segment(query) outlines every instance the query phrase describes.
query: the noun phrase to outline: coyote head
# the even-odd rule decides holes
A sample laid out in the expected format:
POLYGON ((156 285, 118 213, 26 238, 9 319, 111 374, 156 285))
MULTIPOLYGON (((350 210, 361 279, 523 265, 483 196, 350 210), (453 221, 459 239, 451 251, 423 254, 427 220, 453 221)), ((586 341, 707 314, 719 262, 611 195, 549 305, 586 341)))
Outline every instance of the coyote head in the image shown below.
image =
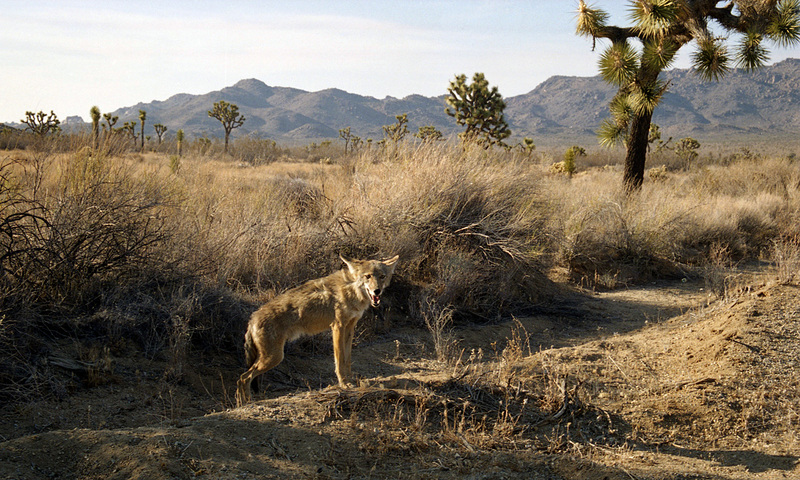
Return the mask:
POLYGON ((345 263, 350 274, 356 284, 356 288, 361 288, 369 299, 373 307, 377 307, 380 302, 380 296, 383 290, 389 285, 399 257, 397 255, 390 259, 381 261, 377 260, 359 260, 346 258, 340 255, 341 260, 345 263))

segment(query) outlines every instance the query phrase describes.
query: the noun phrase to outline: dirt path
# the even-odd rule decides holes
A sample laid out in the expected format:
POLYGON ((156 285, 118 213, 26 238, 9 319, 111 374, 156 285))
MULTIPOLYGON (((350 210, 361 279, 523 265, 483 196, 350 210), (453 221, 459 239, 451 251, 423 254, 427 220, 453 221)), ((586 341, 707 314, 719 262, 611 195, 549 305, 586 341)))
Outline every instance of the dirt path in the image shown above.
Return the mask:
POLYGON ((0 422, 0 479, 72 478, 214 478, 337 478, 726 479, 800 479, 800 374, 800 289, 795 285, 753 284, 728 300, 712 302, 700 282, 674 282, 599 294, 573 296, 516 322, 458 330, 460 360, 447 366, 435 361, 428 333, 409 327, 376 332, 354 348, 354 366, 365 380, 360 387, 348 390, 324 388, 333 378, 330 353, 322 342, 292 347, 279 371, 269 375, 269 397, 238 409, 230 408, 230 393, 239 368, 235 358, 194 359, 181 382, 166 381, 164 359, 114 358, 114 369, 100 385, 67 394, 63 400, 45 400, 1 408, 0 422))

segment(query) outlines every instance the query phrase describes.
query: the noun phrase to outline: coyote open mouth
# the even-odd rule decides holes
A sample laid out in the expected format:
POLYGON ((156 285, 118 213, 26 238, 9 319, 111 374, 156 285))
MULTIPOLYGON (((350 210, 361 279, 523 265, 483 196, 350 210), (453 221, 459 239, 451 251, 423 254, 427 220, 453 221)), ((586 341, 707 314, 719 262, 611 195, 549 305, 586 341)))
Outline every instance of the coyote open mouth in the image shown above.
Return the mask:
POLYGON ((372 306, 374 307, 378 307, 380 303, 380 293, 379 295, 380 290, 373 292, 368 285, 364 285, 367 295, 369 298, 372 306))

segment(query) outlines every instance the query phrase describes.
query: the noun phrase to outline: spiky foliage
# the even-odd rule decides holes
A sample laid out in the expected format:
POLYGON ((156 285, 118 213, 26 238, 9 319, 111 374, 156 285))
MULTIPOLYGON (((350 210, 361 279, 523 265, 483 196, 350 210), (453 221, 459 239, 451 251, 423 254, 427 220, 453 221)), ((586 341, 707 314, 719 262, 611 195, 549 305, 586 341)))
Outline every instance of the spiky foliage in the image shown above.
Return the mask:
POLYGON ((786 0, 778 2, 775 15, 773 21, 768 24, 766 31, 767 36, 777 44, 782 47, 786 47, 796 45, 800 40, 800 0, 786 0))
POLYGON ((418 138, 424 142, 433 142, 441 140, 443 136, 442 132, 437 129, 432 125, 428 125, 426 126, 420 126, 417 133, 413 134, 413 136, 418 138))
POLYGON ((163 136, 168 129, 168 127, 162 124, 158 123, 157 123, 153 125, 153 126, 158 138, 158 143, 160 146, 163 140, 163 136))
POLYGON ((397 123, 386 125, 382 127, 385 135, 385 138, 395 144, 399 142, 408 134, 408 130, 407 126, 408 122, 407 114, 396 115, 397 123))
POLYGON ((99 140, 99 136, 101 112, 98 106, 93 106, 90 110, 90 115, 92 122, 92 128, 93 148, 96 149, 98 148, 99 140))
POLYGON ((351 127, 349 126, 339 130, 339 137, 343 139, 345 143, 345 147, 344 151, 345 157, 348 152, 348 147, 352 139, 351 127))
POLYGON ((659 80, 660 73, 669 67, 679 49, 688 44, 695 44, 695 50, 691 57, 695 72, 704 80, 719 80, 736 65, 748 72, 760 68, 769 60, 769 51, 764 44, 766 40, 783 47, 800 43, 800 0, 733 0, 721 6, 717 0, 629 0, 631 25, 626 27, 608 25, 608 13, 580 0, 577 12, 576 31, 578 35, 592 38, 594 47, 597 39, 608 39, 611 43, 600 55, 599 70, 603 79, 619 88, 610 106, 612 117, 602 123, 598 131, 601 144, 608 146, 623 143, 627 149, 624 183, 629 191, 640 188, 643 178, 652 115, 669 83, 659 80), (719 36, 710 30, 711 21, 725 30, 725 35, 719 36), (731 49, 728 44, 728 36, 742 39, 731 49), (635 48, 629 42, 636 40, 641 48, 635 48))
POLYGON ((26 111, 26 118, 20 122, 26 125, 26 129, 37 135, 43 136, 49 133, 57 133, 61 131, 60 122, 55 113, 51 110, 50 115, 46 114, 42 111, 35 113, 30 111, 26 111))
POLYGON ((185 138, 183 129, 179 129, 176 133, 176 139, 177 143, 178 155, 179 157, 182 156, 182 149, 184 138, 185 138))
POLYGON ((627 41, 613 43, 601 56, 599 63, 599 67, 602 78, 607 82, 619 86, 630 85, 634 79, 639 67, 638 56, 637 52, 629 45, 627 41))
POLYGON ((687 137, 678 141, 674 148, 675 154, 684 162, 684 167, 688 170, 692 163, 698 156, 697 150, 701 147, 700 143, 692 137, 687 137))
POLYGON ((115 126, 119 119, 119 116, 114 116, 110 113, 106 113, 102 115, 102 116, 106 123, 102 125, 103 130, 112 133, 116 131, 115 126))
POLYGON ((246 119, 243 115, 239 114, 239 108, 237 105, 224 101, 214 102, 213 109, 207 112, 209 117, 219 120, 222 124, 225 134, 224 152, 227 153, 228 149, 230 133, 234 129, 242 126, 246 119))
POLYGON ((141 130, 140 131, 141 143, 141 147, 140 152, 144 152, 145 135, 144 130, 145 129, 146 111, 142 110, 139 110, 139 117, 141 130))
POLYGON ((526 157, 531 158, 536 147, 533 139, 526 137, 524 137, 522 141, 518 143, 516 147, 523 153, 526 157))
POLYGON ((466 75, 462 74, 457 76, 449 85, 445 112, 456 119, 457 123, 467 129, 458 136, 465 142, 474 142, 486 148, 496 145, 504 145, 503 140, 509 137, 511 133, 503 112, 506 105, 496 86, 490 88, 489 83, 483 73, 475 73, 471 83, 467 83, 466 75))
POLYGON ((123 126, 115 131, 122 133, 121 134, 129 136, 133 141, 134 148, 136 148, 137 144, 138 135, 136 133, 136 121, 127 121, 129 122, 124 122, 123 126))

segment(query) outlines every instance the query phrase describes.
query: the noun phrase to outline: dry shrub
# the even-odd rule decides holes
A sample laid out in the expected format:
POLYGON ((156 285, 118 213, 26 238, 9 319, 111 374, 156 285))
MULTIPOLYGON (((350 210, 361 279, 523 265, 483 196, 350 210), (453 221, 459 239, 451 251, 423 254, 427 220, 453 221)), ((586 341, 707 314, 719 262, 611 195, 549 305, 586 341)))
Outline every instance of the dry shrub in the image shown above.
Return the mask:
POLYGON ((800 278, 800 234, 793 235, 779 238, 774 240, 772 245, 770 257, 774 263, 779 282, 784 283, 790 283, 800 278))
MULTIPOLYGON (((338 253, 347 253, 341 246, 340 238, 348 231, 350 222, 346 214, 325 195, 322 187, 312 180, 282 175, 260 178, 251 185, 236 178, 229 179, 216 177, 206 182, 201 175, 189 180, 203 185, 203 193, 196 203, 187 207, 187 217, 199 220, 199 228, 210 255, 214 255, 214 268, 217 281, 229 287, 257 292, 264 290, 280 291, 339 267, 338 253)), ((197 189, 198 185, 190 185, 186 189, 197 189)))
POLYGON ((495 318, 497 314, 519 304, 540 300, 546 293, 546 284, 538 263, 545 242, 542 231, 545 206, 539 197, 535 172, 529 165, 509 162, 502 155, 479 149, 466 151, 446 145, 422 145, 417 148, 402 151, 397 160, 357 165, 355 180, 359 197, 350 200, 359 243, 379 242, 377 250, 399 252, 401 256, 400 271, 408 281, 420 287, 425 296, 440 305, 453 305, 459 314, 467 313, 486 318, 495 318))
POLYGON ((283 154, 282 150, 278 147, 275 141, 262 138, 248 136, 239 138, 234 141, 231 149, 234 159, 241 162, 246 162, 252 165, 261 165, 274 162, 281 158, 283 154))
POLYGON ((655 199, 651 200, 644 195, 639 198, 627 197, 623 192, 614 192, 607 196, 600 196, 564 205, 569 210, 563 219, 559 219, 562 242, 560 253, 569 268, 573 279, 595 286, 615 287, 619 284, 634 283, 656 277, 669 277, 683 274, 674 262, 678 256, 680 246, 674 243, 675 237, 686 228, 687 219, 685 213, 668 205, 662 205, 655 199))
POLYGON ((136 175, 124 166, 112 163, 107 157, 81 153, 66 158, 57 182, 42 201, 48 220, 48 228, 42 229, 36 256, 32 260, 29 280, 35 282, 45 301, 57 303, 67 302, 80 304, 104 283, 118 284, 147 272, 156 272, 170 269, 172 261, 164 250, 174 239, 167 219, 172 215, 169 211, 177 201, 168 185, 150 175, 136 175))
POLYGON ((431 301, 424 302, 424 307, 421 312, 424 323, 431 335, 438 361, 445 363, 454 363, 458 355, 458 340, 452 329, 453 315, 453 309, 450 307, 442 307, 431 301))
MULTIPOLYGON (((83 148, 71 154, 34 154, 34 162, 8 166, 0 171, 7 175, 5 185, 14 188, 2 196, 9 200, 0 205, 7 242, 1 245, 4 271, 2 312, 8 319, 2 344, 14 346, 14 352, 7 352, 21 367, 12 369, 2 384, 23 396, 49 389, 53 394, 62 390, 40 366, 57 342, 66 335, 82 338, 102 338, 110 344, 121 338, 133 340, 151 355, 170 345, 179 357, 186 349, 188 335, 196 330, 210 329, 214 322, 203 314, 181 315, 184 309, 171 292, 180 292, 181 286, 195 284, 206 271, 208 258, 198 246, 195 224, 180 215, 184 200, 179 188, 157 166, 147 165, 144 157, 131 162, 83 148), (33 381, 32 371, 46 380, 33 381)), ((213 342, 222 345, 231 335, 216 327, 213 342)), ((217 305, 206 313, 218 310, 226 293, 215 295, 205 303, 217 305)), ((228 302, 234 306, 227 310, 239 313, 235 302, 228 302)), ((231 326, 231 322, 216 322, 222 325, 231 326)))
POLYGON ((713 259, 720 248, 733 260, 757 258, 771 247, 773 239, 792 232, 799 210, 800 174, 790 161, 779 159, 738 161, 726 167, 711 165, 696 172, 675 173, 646 183, 640 193, 626 196, 620 189, 618 174, 610 170, 599 170, 574 178, 571 182, 550 177, 543 186, 546 195, 556 207, 549 228, 558 242, 557 249, 563 262, 569 267, 573 278, 590 284, 611 286, 666 276, 684 275, 694 265, 702 267, 713 259))
POLYGON ((408 311, 417 309, 420 298, 428 298, 440 305, 453 305, 461 313, 494 319, 503 310, 542 297, 543 276, 537 274, 537 261, 543 248, 540 228, 542 213, 530 169, 517 164, 504 163, 502 156, 484 151, 467 151, 449 146, 419 146, 385 153, 367 151, 344 166, 328 165, 307 166, 288 173, 276 164, 256 169, 241 169, 205 162, 183 170, 180 174, 193 201, 186 216, 199 220, 205 239, 226 246, 218 251, 216 276, 223 284, 251 291, 265 297, 341 267, 338 254, 375 258, 401 254, 400 267, 387 297, 408 311))

